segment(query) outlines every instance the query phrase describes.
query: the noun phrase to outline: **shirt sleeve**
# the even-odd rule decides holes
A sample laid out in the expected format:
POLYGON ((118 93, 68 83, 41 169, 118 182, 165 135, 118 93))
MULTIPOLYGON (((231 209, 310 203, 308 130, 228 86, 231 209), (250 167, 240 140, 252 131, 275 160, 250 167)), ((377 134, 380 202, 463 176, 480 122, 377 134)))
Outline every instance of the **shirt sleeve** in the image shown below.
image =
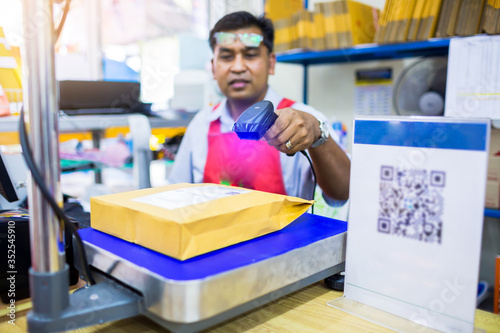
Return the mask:
POLYGON ((322 192, 323 199, 324 199, 327 204, 331 207, 341 207, 345 205, 348 201, 349 200, 336 200, 329 197, 325 194, 322 192))
POLYGON ((192 174, 193 166, 192 154, 193 152, 193 135, 194 131, 192 125, 193 121, 188 127, 184 135, 175 158, 174 163, 168 178, 168 184, 183 183, 193 183, 193 172, 192 174))

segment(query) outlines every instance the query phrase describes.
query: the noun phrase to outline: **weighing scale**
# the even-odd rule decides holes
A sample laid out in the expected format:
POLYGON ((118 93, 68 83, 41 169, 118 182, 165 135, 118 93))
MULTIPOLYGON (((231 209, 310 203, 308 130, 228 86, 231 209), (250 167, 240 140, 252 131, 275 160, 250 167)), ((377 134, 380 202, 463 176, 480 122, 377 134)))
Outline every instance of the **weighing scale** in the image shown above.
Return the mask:
POLYGON ((25 144, 26 152, 31 151, 34 163, 29 190, 32 265, 30 271, 30 290, 33 306, 27 317, 29 332, 42 332, 64 331, 143 314, 171 331, 178 332, 199 331, 255 308, 343 270, 345 258, 346 222, 305 214, 283 229, 248 241, 183 261, 177 260, 90 228, 79 231, 89 264, 97 283, 69 294, 69 268, 65 261, 64 226, 56 216, 58 202, 62 201, 59 179, 58 158, 58 108, 53 53, 56 35, 53 25, 53 10, 51 1, 24 0, 23 12, 26 43, 23 61, 28 73, 24 106, 28 113, 29 145, 25 144), (34 17, 38 18, 36 27, 32 26, 34 17))
POLYGON ((159 324, 174 332, 190 332, 202 330, 276 299, 343 270, 345 257, 346 222, 309 214, 304 214, 282 230, 183 261, 178 260, 121 239, 90 228, 80 230, 80 235, 85 245, 89 264, 97 271, 97 281, 113 280, 133 289, 141 296, 143 305, 140 312, 159 324))

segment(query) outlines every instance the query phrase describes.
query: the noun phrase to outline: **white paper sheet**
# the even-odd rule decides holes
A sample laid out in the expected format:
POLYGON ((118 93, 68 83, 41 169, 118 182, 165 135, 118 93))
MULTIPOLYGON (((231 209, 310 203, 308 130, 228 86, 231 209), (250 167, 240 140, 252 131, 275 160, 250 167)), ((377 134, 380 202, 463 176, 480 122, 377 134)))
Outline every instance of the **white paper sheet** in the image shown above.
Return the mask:
POLYGON ((222 186, 208 185, 209 186, 204 186, 189 188, 184 188, 162 192, 132 199, 134 201, 152 205, 171 210, 207 202, 234 195, 242 194, 252 192, 244 189, 234 189, 222 186))
POLYGON ((500 119, 500 36, 476 36, 464 38, 454 38, 450 41, 445 108, 445 116, 456 117, 486 117, 492 119, 500 119))

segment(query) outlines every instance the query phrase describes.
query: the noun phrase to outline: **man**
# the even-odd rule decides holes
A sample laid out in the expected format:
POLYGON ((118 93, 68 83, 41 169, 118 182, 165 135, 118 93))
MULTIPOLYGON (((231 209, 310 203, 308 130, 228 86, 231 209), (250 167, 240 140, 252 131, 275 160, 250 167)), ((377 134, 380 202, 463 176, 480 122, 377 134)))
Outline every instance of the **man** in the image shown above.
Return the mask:
POLYGON ((271 21, 263 17, 258 18, 247 12, 237 12, 226 15, 218 21, 210 33, 209 41, 214 54, 212 61, 213 76, 225 98, 217 106, 201 110, 190 123, 177 154, 169 179, 173 183, 185 182, 196 183, 220 183, 311 199, 315 190, 312 170, 306 156, 295 153, 307 150, 312 161, 319 185, 327 202, 331 204, 338 200, 347 200, 349 195, 350 160, 332 138, 326 117, 311 107, 280 97, 268 84, 268 76, 274 74, 276 59, 273 49, 274 31, 271 21), (233 124, 248 107, 262 100, 272 101, 278 118, 265 135, 265 141, 240 140, 232 130, 233 124))

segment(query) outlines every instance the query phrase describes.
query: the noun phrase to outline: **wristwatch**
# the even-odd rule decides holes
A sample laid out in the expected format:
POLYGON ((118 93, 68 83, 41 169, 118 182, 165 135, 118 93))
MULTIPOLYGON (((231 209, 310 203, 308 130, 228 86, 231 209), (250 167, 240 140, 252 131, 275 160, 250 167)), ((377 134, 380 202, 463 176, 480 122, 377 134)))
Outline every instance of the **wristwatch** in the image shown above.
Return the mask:
POLYGON ((311 148, 315 148, 321 145, 326 142, 329 136, 329 132, 327 126, 323 121, 319 120, 319 127, 321 134, 319 139, 311 145, 311 148))

